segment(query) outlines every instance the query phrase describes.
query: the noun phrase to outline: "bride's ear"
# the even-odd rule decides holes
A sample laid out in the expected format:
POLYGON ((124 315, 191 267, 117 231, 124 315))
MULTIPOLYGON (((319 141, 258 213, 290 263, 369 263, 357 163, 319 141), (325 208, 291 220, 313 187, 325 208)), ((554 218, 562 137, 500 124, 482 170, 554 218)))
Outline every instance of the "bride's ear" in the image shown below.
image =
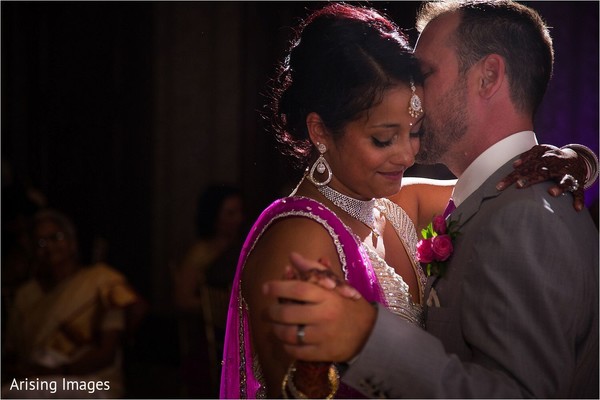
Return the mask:
POLYGON ((324 124, 320 116, 316 112, 312 112, 307 115, 306 120, 306 124, 310 140, 315 145, 318 143, 322 143, 328 145, 329 136, 326 129, 324 124))

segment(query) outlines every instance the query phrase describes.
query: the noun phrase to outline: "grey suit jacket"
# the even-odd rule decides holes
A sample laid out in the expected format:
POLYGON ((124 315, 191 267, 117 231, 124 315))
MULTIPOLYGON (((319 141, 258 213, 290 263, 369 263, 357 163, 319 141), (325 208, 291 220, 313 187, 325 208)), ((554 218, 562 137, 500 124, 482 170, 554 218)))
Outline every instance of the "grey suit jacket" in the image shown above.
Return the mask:
POLYGON ((511 398, 520 397, 598 397, 598 233, 587 211, 577 212, 573 209, 571 194, 555 198, 546 193, 550 184, 541 184, 525 189, 510 188, 500 193, 495 188, 496 183, 511 171, 512 160, 501 168, 455 210, 449 218, 460 220, 461 228, 446 275, 442 278, 430 278, 428 294, 434 286, 441 306, 426 308, 426 332, 396 317, 380 306, 377 321, 368 341, 357 358, 343 375, 343 381, 371 397, 511 398))

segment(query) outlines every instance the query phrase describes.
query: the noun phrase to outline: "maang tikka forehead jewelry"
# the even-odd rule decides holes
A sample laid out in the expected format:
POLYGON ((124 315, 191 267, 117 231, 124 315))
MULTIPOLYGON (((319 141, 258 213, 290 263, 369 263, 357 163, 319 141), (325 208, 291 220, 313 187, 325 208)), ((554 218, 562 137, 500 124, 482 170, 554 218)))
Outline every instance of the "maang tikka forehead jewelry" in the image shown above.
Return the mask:
POLYGON ((411 78, 410 83, 410 87, 412 94, 409 103, 408 111, 411 117, 416 118, 420 116, 423 112, 422 103, 420 97, 416 93, 416 88, 413 80, 411 78))

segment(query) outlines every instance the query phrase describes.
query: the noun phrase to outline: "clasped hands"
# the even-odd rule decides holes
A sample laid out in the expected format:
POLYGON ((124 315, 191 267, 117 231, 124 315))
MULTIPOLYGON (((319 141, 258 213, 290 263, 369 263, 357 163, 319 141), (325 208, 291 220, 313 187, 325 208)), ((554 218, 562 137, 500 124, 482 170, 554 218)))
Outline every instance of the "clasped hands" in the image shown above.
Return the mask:
POLYGON ((285 279, 267 282, 263 288, 263 292, 280 300, 271 306, 268 311, 268 317, 273 324, 273 333, 283 343, 285 351, 293 358, 308 361, 341 362, 348 361, 358 354, 369 336, 376 317, 377 310, 360 295, 358 291, 347 284, 328 269, 328 262, 324 260, 315 261, 307 259, 296 253, 291 253, 290 258, 291 266, 286 267, 285 279), (297 334, 300 325, 304 327, 303 341, 299 344, 297 334))

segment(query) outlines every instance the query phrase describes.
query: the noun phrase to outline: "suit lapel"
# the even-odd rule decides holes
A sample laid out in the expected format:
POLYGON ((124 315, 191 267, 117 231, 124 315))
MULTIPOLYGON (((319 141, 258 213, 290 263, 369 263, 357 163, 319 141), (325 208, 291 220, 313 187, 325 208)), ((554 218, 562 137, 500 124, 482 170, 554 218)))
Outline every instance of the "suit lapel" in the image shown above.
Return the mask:
MULTIPOLYGON (((460 227, 465 224, 479 211, 482 204, 485 200, 499 196, 503 192, 496 190, 496 184, 513 170, 512 163, 518 158, 516 157, 501 167, 495 172, 474 192, 466 199, 447 217, 447 222, 453 221, 457 221, 460 227)), ((426 307, 426 314, 429 307, 439 307, 437 295, 434 288, 441 278, 437 276, 430 276, 428 280, 425 291, 426 307)))
POLYGON ((515 157, 497 170, 474 192, 462 203, 451 214, 448 219, 458 221, 460 225, 463 225, 469 221, 479 210, 484 200, 491 198, 496 197, 503 192, 496 190, 496 184, 513 170, 512 163, 518 158, 515 157))

